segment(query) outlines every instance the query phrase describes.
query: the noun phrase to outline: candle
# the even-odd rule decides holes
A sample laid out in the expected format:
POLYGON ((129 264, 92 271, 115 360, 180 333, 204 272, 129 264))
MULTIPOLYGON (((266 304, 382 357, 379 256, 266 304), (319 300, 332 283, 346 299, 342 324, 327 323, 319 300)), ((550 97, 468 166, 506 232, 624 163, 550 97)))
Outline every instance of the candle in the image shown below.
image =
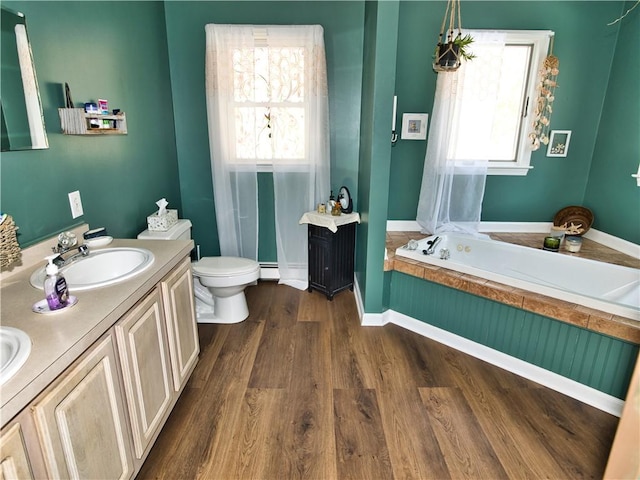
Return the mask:
POLYGON ((395 131, 396 129, 396 122, 397 102, 397 96, 394 96, 393 99, 393 107, 392 126, 392 131, 395 131))
POLYGON ((561 238, 548 236, 544 238, 543 249, 545 250, 557 252, 559 249, 560 243, 560 239, 561 238))
POLYGON ((582 238, 578 236, 567 236, 566 239, 566 247, 567 251, 574 253, 576 253, 580 251, 582 244, 582 238))

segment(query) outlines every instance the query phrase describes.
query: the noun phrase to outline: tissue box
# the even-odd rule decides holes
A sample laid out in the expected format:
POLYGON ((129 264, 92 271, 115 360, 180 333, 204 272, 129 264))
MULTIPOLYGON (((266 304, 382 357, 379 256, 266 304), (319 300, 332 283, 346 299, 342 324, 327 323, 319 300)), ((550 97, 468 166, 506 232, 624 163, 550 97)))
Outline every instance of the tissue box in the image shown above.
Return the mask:
POLYGON ((147 217, 148 230, 153 231, 166 231, 176 224, 178 220, 178 215, 176 210, 167 209, 163 215, 159 215, 157 211, 151 215, 147 217))

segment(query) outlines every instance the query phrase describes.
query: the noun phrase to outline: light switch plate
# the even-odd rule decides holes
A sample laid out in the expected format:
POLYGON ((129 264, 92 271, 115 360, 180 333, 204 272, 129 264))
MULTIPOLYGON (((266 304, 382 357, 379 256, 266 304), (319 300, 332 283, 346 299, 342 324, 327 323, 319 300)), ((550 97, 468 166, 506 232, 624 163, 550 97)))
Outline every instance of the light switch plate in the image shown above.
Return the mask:
POLYGON ((75 191, 68 194, 70 206, 71 208, 72 218, 76 218, 83 215, 83 210, 82 203, 79 191, 75 191))

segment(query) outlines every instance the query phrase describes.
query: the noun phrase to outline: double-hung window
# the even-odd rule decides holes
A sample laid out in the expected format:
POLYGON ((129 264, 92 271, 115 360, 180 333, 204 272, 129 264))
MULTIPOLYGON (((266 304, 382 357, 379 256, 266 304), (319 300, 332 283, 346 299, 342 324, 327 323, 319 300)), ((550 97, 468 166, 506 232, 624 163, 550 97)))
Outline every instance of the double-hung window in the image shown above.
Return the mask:
POLYGON ((238 47, 233 50, 233 85, 232 122, 234 139, 232 157, 235 164, 257 164, 260 171, 270 171, 275 163, 294 171, 307 164, 306 157, 307 149, 306 126, 309 116, 305 94, 305 62, 309 53, 303 46, 288 45, 281 41, 265 38, 264 42, 257 39, 254 45, 238 47))
MULTIPOLYGON (((538 93, 536 89, 540 70, 546 57, 550 38, 554 32, 546 31, 497 31, 505 35, 505 43, 497 59, 490 46, 472 45, 475 58, 464 62, 465 80, 462 96, 462 106, 454 122, 448 157, 454 161, 474 159, 479 154, 473 149, 480 143, 478 136, 489 137, 489 150, 481 154, 488 159, 488 175, 525 175, 530 168, 531 142, 528 137, 533 129, 534 106, 538 93), (482 95, 486 89, 493 89, 497 93, 488 100, 486 95, 482 95), (491 120, 486 120, 488 110, 492 111, 491 120)), ((466 32, 474 36, 474 29, 466 32)), ((483 31, 476 30, 477 35, 483 31)))

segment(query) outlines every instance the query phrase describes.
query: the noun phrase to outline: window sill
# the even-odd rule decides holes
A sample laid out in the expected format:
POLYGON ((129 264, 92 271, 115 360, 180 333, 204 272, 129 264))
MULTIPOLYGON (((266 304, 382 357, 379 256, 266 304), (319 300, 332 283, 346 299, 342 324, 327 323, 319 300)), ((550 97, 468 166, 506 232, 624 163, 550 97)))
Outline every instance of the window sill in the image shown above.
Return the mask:
POLYGON ((487 173, 488 175, 505 176, 525 176, 534 167, 530 166, 489 166, 487 173))
POLYGON ((229 171, 238 172, 248 172, 269 173, 273 173, 274 171, 283 172, 308 172, 312 168, 306 164, 281 164, 275 167, 271 164, 241 163, 229 163, 228 165, 229 171))

